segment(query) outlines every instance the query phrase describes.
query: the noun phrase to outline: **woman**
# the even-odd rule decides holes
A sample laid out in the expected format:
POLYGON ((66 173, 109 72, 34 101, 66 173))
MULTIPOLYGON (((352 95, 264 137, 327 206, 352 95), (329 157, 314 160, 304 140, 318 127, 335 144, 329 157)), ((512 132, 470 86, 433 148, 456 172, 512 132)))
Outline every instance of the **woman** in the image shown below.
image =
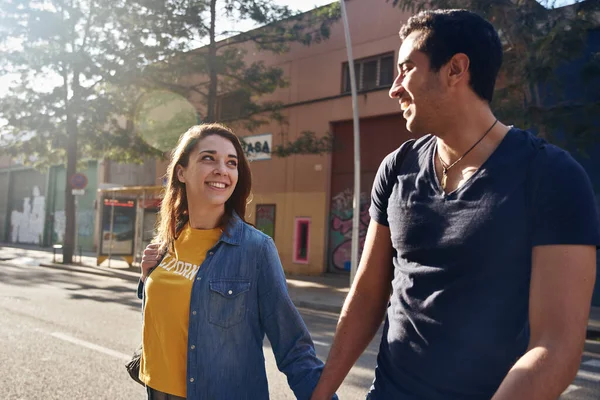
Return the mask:
POLYGON ((138 297, 144 297, 143 346, 139 378, 146 384, 149 399, 225 400, 230 399, 269 399, 262 346, 265 332, 271 343, 279 369, 287 375, 288 383, 298 399, 309 399, 322 371, 323 364, 316 356, 313 343, 301 317, 288 296, 285 280, 276 248, 271 238, 244 222, 247 201, 251 191, 251 175, 248 163, 238 138, 226 127, 216 124, 193 126, 180 139, 167 170, 168 182, 160 213, 160 223, 155 244, 148 247, 144 253, 138 297), (165 254, 157 268, 153 268, 161 254, 165 254))

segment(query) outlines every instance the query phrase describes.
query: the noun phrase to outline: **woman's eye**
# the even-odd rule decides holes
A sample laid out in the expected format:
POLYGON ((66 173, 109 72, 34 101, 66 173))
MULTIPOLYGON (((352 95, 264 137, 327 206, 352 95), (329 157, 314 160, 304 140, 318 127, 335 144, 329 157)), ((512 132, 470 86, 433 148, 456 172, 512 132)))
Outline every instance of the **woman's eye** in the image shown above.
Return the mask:
POLYGON ((213 160, 213 157, 209 155, 206 155, 202 157, 202 160, 213 160))
POLYGON ((237 161, 233 160, 231 160, 230 162, 229 160, 229 165, 236 167, 237 167, 238 163, 237 165, 237 161))

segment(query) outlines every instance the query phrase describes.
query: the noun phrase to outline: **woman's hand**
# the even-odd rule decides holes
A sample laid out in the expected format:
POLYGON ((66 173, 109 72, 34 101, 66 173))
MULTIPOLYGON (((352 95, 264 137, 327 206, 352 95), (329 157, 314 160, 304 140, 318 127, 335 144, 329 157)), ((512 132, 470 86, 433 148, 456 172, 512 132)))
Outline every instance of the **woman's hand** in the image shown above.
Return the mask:
POLYGON ((160 244, 156 243, 151 243, 144 249, 141 265, 141 279, 143 283, 151 270, 154 266, 155 267, 162 256, 162 254, 159 250, 160 244))

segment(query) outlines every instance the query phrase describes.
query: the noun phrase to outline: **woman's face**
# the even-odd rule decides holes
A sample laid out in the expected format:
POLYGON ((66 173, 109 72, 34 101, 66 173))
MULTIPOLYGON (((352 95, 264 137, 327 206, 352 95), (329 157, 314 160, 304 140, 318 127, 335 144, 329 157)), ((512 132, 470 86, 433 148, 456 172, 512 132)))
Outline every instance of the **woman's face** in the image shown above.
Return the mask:
POLYGON ((235 147, 229 140, 217 135, 210 135, 200 140, 190 154, 187 168, 177 164, 177 179, 186 186, 188 203, 203 206, 220 206, 224 208, 225 203, 231 196, 236 186, 238 179, 238 159, 235 147))

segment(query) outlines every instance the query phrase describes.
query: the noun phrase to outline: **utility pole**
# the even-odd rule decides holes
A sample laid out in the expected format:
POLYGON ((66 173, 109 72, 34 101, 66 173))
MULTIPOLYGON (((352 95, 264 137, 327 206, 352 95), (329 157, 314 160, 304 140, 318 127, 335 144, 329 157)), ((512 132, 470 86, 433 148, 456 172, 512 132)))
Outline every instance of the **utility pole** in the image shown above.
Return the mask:
POLYGON ((345 0, 339 0, 344 28, 346 41, 350 79, 353 114, 354 148, 354 187, 353 210, 352 238, 351 247, 351 259, 350 286, 353 282, 357 271, 358 265, 359 237, 360 211, 360 196, 361 192, 360 177, 361 170, 360 165, 360 137, 359 116, 357 96, 357 91, 355 75, 354 60, 352 52, 352 45, 347 14, 345 4, 345 0))

